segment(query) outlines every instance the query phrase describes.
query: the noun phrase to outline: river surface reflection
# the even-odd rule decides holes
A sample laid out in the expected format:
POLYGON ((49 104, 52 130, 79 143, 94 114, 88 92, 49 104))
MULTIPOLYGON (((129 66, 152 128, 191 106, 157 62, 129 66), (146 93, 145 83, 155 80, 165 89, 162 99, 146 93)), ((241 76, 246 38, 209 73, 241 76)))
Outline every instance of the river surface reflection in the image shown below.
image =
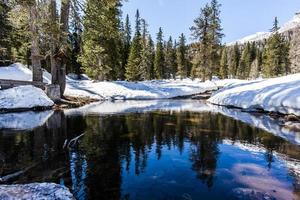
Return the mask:
POLYGON ((282 130, 279 124, 274 120, 265 116, 255 116, 235 110, 231 111, 209 106, 202 102, 194 101, 147 101, 143 102, 109 102, 94 104, 83 108, 48 114, 37 113, 43 121, 43 126, 36 122, 38 127, 22 128, 22 124, 27 122, 17 122, 18 128, 11 126, 0 129, 0 173, 1 177, 21 171, 21 175, 9 179, 7 183, 54 182, 68 186, 77 199, 105 199, 109 200, 118 199, 181 199, 185 200, 208 199, 300 199, 300 147, 298 141, 298 134, 282 130), (82 134, 84 135, 68 147, 68 142, 82 134), (242 120, 237 120, 239 116, 243 116, 242 120))

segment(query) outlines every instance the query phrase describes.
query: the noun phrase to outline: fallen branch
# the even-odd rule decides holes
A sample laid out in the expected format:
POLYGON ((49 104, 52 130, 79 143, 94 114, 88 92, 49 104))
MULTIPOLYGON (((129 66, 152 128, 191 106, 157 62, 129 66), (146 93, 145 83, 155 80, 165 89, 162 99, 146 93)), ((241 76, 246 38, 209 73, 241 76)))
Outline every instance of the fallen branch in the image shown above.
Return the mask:
POLYGON ((84 133, 80 135, 70 140, 70 141, 67 146, 69 149, 75 146, 80 138, 84 136, 85 134, 84 133))

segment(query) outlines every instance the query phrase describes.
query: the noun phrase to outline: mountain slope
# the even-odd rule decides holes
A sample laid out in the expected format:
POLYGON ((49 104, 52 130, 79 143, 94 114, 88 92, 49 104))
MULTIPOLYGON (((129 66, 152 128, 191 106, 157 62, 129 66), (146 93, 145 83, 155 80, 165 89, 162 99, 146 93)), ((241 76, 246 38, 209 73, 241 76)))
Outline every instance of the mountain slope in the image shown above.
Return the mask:
MULTIPOLYGON (((233 45, 237 43, 239 44, 243 44, 249 42, 261 41, 271 36, 273 34, 270 32, 257 32, 257 33, 250 35, 236 41, 227 44, 229 46, 233 45)), ((290 31, 292 31, 295 29, 299 29, 300 27, 300 12, 299 12, 295 14, 295 15, 292 19, 285 24, 279 29, 279 33, 281 33, 285 34, 290 31)))

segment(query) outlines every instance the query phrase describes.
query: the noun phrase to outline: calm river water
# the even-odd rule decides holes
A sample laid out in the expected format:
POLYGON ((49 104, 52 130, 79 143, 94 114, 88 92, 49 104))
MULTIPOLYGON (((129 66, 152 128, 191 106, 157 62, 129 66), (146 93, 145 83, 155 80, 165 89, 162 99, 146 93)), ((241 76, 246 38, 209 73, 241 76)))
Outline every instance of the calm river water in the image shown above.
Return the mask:
MULTIPOLYGON (((8 183, 55 182, 68 186, 77 199, 134 200, 194 200, 203 199, 207 200, 236 199, 300 199, 300 146, 295 139, 295 133, 290 133, 280 129, 278 123, 262 116, 247 115, 262 129, 257 128, 246 123, 227 116, 223 112, 219 112, 203 103, 191 101, 157 102, 127 102, 96 104, 89 107, 62 112, 5 114, 0 115, 0 175, 3 176, 23 170, 21 175, 11 178, 8 183), (83 134, 78 140, 68 147, 69 140, 83 134), (270 127, 270 132, 267 131, 265 123, 270 127)), ((246 115, 238 111, 234 111, 242 116, 246 115)))

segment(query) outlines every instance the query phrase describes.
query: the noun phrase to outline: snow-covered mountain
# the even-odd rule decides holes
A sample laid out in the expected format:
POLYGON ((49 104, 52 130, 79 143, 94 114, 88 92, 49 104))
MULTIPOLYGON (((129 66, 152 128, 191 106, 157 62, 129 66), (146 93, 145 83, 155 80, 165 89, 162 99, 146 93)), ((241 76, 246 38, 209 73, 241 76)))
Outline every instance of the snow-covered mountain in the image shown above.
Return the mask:
MULTIPOLYGON (((243 44, 249 42, 260 41, 266 39, 272 35, 272 33, 270 32, 257 32, 257 33, 245 37, 236 41, 229 43, 228 42, 228 47, 237 43, 239 44, 243 44)), ((300 11, 296 13, 292 19, 282 26, 279 30, 280 33, 285 33, 291 30, 298 28, 300 28, 300 11)))

